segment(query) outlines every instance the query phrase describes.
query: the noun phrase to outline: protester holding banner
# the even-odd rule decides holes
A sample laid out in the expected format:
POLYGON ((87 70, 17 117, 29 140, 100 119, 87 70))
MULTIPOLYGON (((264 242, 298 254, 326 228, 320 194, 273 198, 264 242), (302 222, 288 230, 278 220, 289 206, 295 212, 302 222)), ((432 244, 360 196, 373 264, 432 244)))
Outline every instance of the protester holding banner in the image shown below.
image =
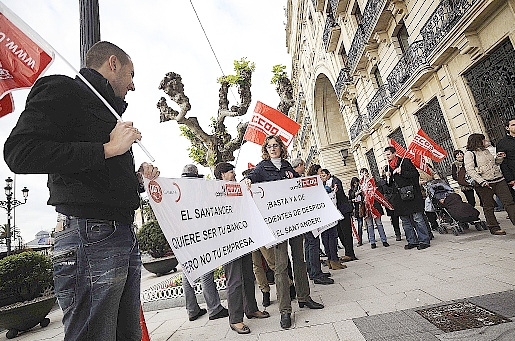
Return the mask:
MULTIPOLYGON (((271 135, 266 137, 262 147, 262 155, 263 161, 259 162, 245 180, 246 184, 250 188, 251 183, 267 182, 293 178, 299 176, 294 170, 286 158, 288 154, 286 147, 279 136, 271 135)), ((285 241, 275 246, 275 280, 277 288, 281 318, 280 324, 282 328, 291 328, 291 304, 289 280, 287 271, 288 261, 288 243, 285 241)), ((302 249, 303 237, 300 235, 293 238, 289 239, 293 264, 294 278, 296 286, 299 305, 301 308, 305 306, 312 309, 320 309, 325 306, 312 300, 309 294, 310 292, 306 266, 303 255, 302 249)))
MULTIPOLYGON (((267 318, 271 315, 265 311, 259 311, 255 296, 254 276, 252 268, 252 254, 247 254, 225 265, 224 268, 226 277, 227 297, 230 328, 240 334, 246 334, 250 333, 249 327, 243 323, 243 315, 246 314, 247 318, 267 318)), ((234 166, 228 162, 223 162, 216 165, 214 171, 215 178, 219 180, 230 181, 236 181, 234 166)))
MULTIPOLYGON (((342 181, 336 177, 332 175, 328 169, 322 169, 320 176, 324 182, 324 185, 328 186, 332 191, 329 195, 344 218, 337 221, 335 228, 336 228, 336 239, 335 243, 336 249, 336 256, 338 259, 334 262, 330 262, 330 268, 335 266, 337 270, 340 267, 347 267, 339 261, 346 262, 357 260, 357 258, 354 253, 352 238, 352 230, 350 222, 350 214, 352 211, 352 207, 344 191, 342 181), (338 237, 345 249, 345 255, 339 259, 337 253, 338 237)), ((328 261, 332 259, 329 257, 328 261)))
POLYGON ((348 193, 348 197, 351 201, 354 207, 353 214, 354 218, 355 218, 358 225, 358 247, 363 245, 362 241, 363 231, 363 217, 365 213, 365 209, 363 199, 363 195, 359 183, 360 183, 359 178, 355 177, 351 178, 350 188, 348 193))
MULTIPOLYGON (((332 275, 328 272, 323 272, 321 268, 320 255, 320 236, 315 237, 311 231, 304 233, 304 247, 305 259, 307 266, 307 271, 310 279, 314 281, 315 284, 320 284, 324 285, 333 284, 334 280, 328 277, 332 275)), ((313 165, 313 163, 310 167, 307 175, 310 176, 317 175, 318 169, 320 169, 320 165, 313 165)), ((293 162, 295 163, 295 159, 293 162)))
POLYGON ((428 230, 423 217, 424 205, 424 199, 423 201, 419 181, 419 173, 409 158, 399 158, 396 154, 396 149, 390 146, 385 148, 385 155, 388 162, 386 174, 388 181, 388 185, 394 187, 394 194, 391 202, 396 212, 400 217, 408 244, 404 248, 408 250, 414 248, 421 250, 430 247, 430 240, 428 230))
POLYGON ((360 172, 362 188, 374 187, 369 191, 364 191, 365 199, 365 206, 366 210, 365 217, 365 222, 367 227, 368 237, 372 249, 377 248, 376 244, 374 224, 377 227, 383 246, 388 247, 390 246, 387 239, 381 219, 381 217, 384 213, 382 206, 375 198, 373 195, 377 188, 371 178, 368 169, 362 168, 360 172))
POLYGON ((503 175, 499 166, 503 161, 506 154, 503 152, 498 152, 494 157, 487 148, 488 142, 483 134, 475 134, 469 135, 467 143, 467 151, 464 157, 464 162, 466 171, 479 185, 476 189, 483 202, 483 209, 487 225, 491 233, 495 235, 506 235, 505 231, 501 229, 494 213, 494 202, 493 195, 496 194, 500 199, 511 221, 515 226, 515 204, 503 175))
MULTIPOLYGON (((4 146, 4 157, 11 170, 16 173, 47 173, 50 196, 48 203, 66 217, 61 231, 56 231, 53 260, 54 266, 54 289, 63 313, 64 340, 127 340, 140 341, 142 336, 140 322, 140 295, 141 261, 133 226, 134 212, 139 206, 138 192, 143 190, 142 178, 155 179, 160 175, 157 168, 145 163, 135 172, 131 145, 141 138, 141 133, 128 122, 118 122, 107 107, 79 78, 73 79, 59 74, 38 79, 28 96, 25 108, 4 146)), ((124 99, 128 91, 134 91, 134 68, 130 57, 116 45, 108 42, 97 42, 86 54, 86 67, 80 72, 121 116, 127 105, 124 99)))
MULTIPOLYGON (((227 308, 223 307, 220 302, 220 297, 215 283, 214 282, 214 271, 210 271, 201 277, 202 291, 207 306, 207 310, 199 306, 194 289, 187 279, 183 278, 182 282, 188 316, 190 321, 194 321, 208 312, 209 312, 209 320, 213 320, 229 316, 229 312, 227 308)), ((199 175, 197 167, 191 163, 183 167, 181 177, 196 179, 203 178, 203 175, 199 175)))

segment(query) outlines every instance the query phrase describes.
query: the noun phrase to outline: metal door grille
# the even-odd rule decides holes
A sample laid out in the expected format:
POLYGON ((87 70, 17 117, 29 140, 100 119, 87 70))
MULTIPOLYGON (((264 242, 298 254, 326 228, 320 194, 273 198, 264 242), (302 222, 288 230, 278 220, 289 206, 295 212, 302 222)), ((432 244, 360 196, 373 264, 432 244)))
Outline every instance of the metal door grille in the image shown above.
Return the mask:
POLYGON ((373 149, 371 149, 365 154, 369 165, 369 170, 372 175, 373 176, 377 179, 378 179, 380 175, 375 156, 373 149))
POLYGON ((400 127, 396 129, 389 135, 388 134, 389 139, 392 139, 406 149, 407 148, 405 140, 400 127))
POLYGON ((433 166, 440 176, 448 177, 451 173, 452 161, 452 155, 454 148, 447 125, 438 101, 436 97, 435 97, 425 106, 415 113, 418 119, 420 125, 423 130, 430 138, 447 151, 448 155, 440 162, 433 162, 433 166))
POLYGON ((486 133, 492 142, 498 142, 505 134, 504 124, 506 120, 515 117, 515 51, 509 39, 502 43, 485 59, 481 61, 470 70, 465 73, 464 76, 469 86, 474 99, 476 108, 485 128, 486 133))

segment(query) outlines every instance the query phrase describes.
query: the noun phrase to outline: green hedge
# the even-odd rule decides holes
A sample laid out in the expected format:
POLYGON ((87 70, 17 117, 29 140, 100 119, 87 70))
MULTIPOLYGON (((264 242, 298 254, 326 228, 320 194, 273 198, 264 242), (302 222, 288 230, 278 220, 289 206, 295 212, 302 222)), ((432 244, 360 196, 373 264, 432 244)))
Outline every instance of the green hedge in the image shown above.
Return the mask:
POLYGON ((32 251, 28 251, 6 257, 0 261, 0 299, 4 299, 9 298, 19 302, 30 300, 38 296, 44 288, 53 285, 52 268, 52 263, 48 256, 32 251))
POLYGON ((157 258, 164 257, 166 253, 171 249, 157 221, 153 220, 146 223, 138 230, 137 235, 140 250, 149 252, 152 257, 157 258))

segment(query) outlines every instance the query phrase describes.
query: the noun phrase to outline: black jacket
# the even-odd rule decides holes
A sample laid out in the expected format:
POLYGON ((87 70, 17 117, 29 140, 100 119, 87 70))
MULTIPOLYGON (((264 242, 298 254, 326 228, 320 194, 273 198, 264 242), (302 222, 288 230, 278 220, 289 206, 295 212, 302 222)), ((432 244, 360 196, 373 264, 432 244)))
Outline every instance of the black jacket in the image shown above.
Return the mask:
POLYGON ((283 159, 281 161, 281 168, 277 169, 273 163, 269 160, 264 160, 258 163, 247 176, 251 181, 252 183, 256 183, 273 181, 293 178, 294 177, 299 177, 298 173, 294 170, 289 162, 283 159))
POLYGON ((503 175, 506 181, 509 182, 515 180, 515 138, 510 135, 506 135, 504 138, 499 141, 496 147, 496 152, 505 152, 506 156, 500 166, 503 175))
POLYGON ((333 184, 336 185, 337 190, 336 191, 337 209, 343 214, 349 213, 353 211, 353 207, 344 191, 343 185, 340 179, 335 176, 331 176, 333 179, 333 184))
MULTIPOLYGON (((396 174, 390 177, 388 184, 389 186, 393 187, 393 192, 392 199, 389 201, 394 208, 396 215, 403 216, 411 215, 411 214, 424 211, 424 200, 422 196, 419 180, 420 174, 409 158, 405 158, 402 162, 401 169, 401 174, 396 174), (398 189, 404 187, 409 186, 412 185, 414 190, 414 199, 409 201, 405 201, 401 199, 398 189)), ((394 170, 388 164, 385 169, 392 174, 394 170)), ((399 164, 402 159, 399 158, 399 164)))
MULTIPOLYGON (((25 109, 4 145, 4 158, 10 169, 16 173, 48 174, 48 187, 51 194, 47 204, 55 206, 58 212, 79 217, 115 220, 132 224, 134 211, 139 206, 138 183, 131 149, 122 155, 105 160, 103 144, 109 142, 109 135, 116 124, 116 119, 109 110, 79 78, 73 79, 59 74, 39 79, 28 95, 25 109)), ((108 81, 97 71, 90 69, 82 69, 81 73, 114 108, 120 115, 125 111, 127 104, 121 99, 116 97, 108 81)))

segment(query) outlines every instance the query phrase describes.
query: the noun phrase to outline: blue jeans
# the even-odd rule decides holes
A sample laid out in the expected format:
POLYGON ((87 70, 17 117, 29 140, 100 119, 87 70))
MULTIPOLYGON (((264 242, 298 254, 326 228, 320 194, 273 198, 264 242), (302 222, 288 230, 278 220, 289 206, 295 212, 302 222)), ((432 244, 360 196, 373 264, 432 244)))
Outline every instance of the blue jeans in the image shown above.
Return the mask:
POLYGON ((356 218, 355 218, 357 222, 358 228, 357 228, 359 239, 359 243, 361 243, 363 242, 362 238, 363 234, 363 219, 362 217, 358 217, 356 218))
POLYGON ((104 220, 69 217, 66 221, 64 230, 56 233, 53 259, 55 292, 60 306, 63 311, 63 321, 66 341, 128 340, 141 341, 141 327, 139 322, 140 302, 141 262, 139 249, 133 227, 127 224, 104 220))
POLYGON ((376 243, 374 227, 374 223, 376 225, 382 242, 387 242, 387 238, 385 233, 381 219, 381 217, 379 217, 375 219, 374 220, 372 216, 368 216, 365 220, 367 228, 369 242, 372 244, 376 243))
POLYGON ((409 244, 430 244, 430 240, 428 230, 424 220, 422 212, 417 212, 407 216, 399 216, 402 222, 402 226, 405 232, 406 239, 409 244))
POLYGON ((310 279, 314 279, 320 277, 321 273, 320 252, 320 241, 319 236, 315 238, 312 232, 308 232, 304 234, 304 246, 305 256, 307 267, 307 271, 310 279))

